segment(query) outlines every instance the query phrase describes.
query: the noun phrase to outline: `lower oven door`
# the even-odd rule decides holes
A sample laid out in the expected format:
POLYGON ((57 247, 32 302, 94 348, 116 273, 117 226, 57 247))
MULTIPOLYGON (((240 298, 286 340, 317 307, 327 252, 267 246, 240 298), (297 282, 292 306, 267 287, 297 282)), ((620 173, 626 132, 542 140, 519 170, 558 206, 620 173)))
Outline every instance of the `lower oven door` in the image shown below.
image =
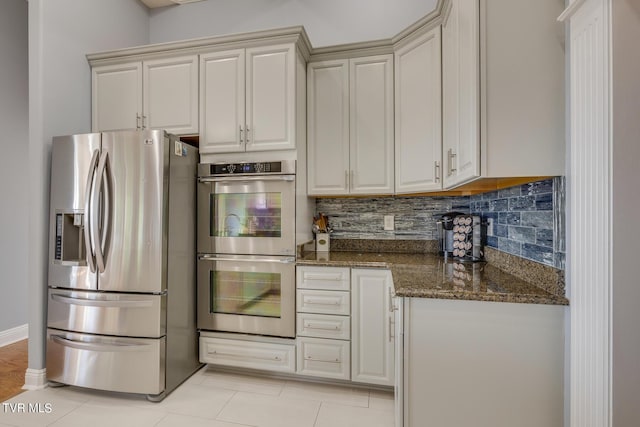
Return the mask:
POLYGON ((198 287, 198 329, 287 337, 295 337, 295 258, 270 256, 200 255, 198 259, 197 275, 198 287))

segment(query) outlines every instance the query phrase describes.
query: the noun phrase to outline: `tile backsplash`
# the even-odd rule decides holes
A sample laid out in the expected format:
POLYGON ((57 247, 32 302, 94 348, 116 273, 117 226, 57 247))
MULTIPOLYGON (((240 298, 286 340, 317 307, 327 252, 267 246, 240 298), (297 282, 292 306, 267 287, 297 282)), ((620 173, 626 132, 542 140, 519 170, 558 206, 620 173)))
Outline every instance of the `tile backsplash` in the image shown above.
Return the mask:
POLYGON ((487 236, 487 245, 508 253, 564 270, 565 258, 565 235, 564 216, 565 182, 563 177, 557 177, 552 179, 530 183, 492 192, 471 196, 469 204, 471 212, 494 220, 494 236, 487 236))
POLYGON ((316 198, 316 212, 321 212, 329 217, 329 222, 333 230, 332 239, 348 238, 369 239, 406 239, 433 240, 437 239, 436 230, 436 219, 443 213, 451 211, 469 212, 469 197, 381 197, 377 198, 316 198), (395 225, 395 231, 383 231, 384 215, 394 215, 395 225))
POLYGON ((420 196, 412 197, 340 198, 316 198, 316 212, 321 212, 328 216, 333 230, 332 239, 403 239, 436 240, 436 221, 442 213, 453 211, 477 214, 494 220, 494 236, 487 237, 487 245, 505 252, 564 270, 565 254, 564 206, 565 188, 563 176, 552 179, 530 183, 492 192, 471 196, 439 197, 420 196), (383 231, 384 215, 394 215, 395 231, 383 231))

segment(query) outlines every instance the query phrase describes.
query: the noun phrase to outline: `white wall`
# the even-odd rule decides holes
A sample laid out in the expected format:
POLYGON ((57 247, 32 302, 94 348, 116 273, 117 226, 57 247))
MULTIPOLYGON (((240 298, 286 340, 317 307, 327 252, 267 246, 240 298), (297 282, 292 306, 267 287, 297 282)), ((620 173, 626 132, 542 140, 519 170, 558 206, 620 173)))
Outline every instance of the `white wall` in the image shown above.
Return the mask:
POLYGON ((192 38, 244 32, 299 25, 304 26, 314 47, 375 40, 393 37, 399 32, 434 10, 437 0, 226 0, 210 0, 201 2, 155 9, 151 13, 150 42, 155 43, 173 41, 192 38))
POLYGON ((29 136, 28 173, 24 170, 19 176, 29 176, 28 218, 29 222, 28 250, 29 254, 28 278, 29 296, 29 369, 43 369, 44 357, 48 224, 48 201, 51 136, 86 132, 90 132, 90 97, 91 93, 90 70, 85 55, 92 52, 140 45, 149 43, 149 22, 148 9, 135 0, 29 0, 29 136))
POLYGON ((2 0, 0 4, 0 57, 2 61, 0 68, 0 130, 2 134, 0 145, 2 152, 0 156, 0 198, 2 205, 0 213, 0 281, 2 296, 0 300, 0 332, 25 324, 28 320, 27 305, 27 187, 25 167, 27 163, 28 137, 28 61, 27 2, 23 0, 2 0))
POLYGON ((640 2, 636 0, 615 0, 610 2, 612 7, 612 113, 613 200, 612 213, 613 254, 612 261, 613 282, 612 291, 612 415, 613 427, 640 426, 640 370, 637 365, 640 360, 640 311, 637 306, 640 301, 640 284, 638 266, 638 243, 640 239, 640 230, 637 226, 637 218, 640 211, 640 200, 637 195, 640 182, 640 120, 640 57, 637 43, 640 38, 640 2))

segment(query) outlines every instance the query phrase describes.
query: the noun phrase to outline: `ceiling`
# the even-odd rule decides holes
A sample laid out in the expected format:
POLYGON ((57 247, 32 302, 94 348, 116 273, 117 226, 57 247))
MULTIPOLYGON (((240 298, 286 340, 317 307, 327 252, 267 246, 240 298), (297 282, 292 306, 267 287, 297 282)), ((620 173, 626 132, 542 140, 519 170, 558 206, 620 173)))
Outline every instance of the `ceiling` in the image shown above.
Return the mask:
POLYGON ((182 4, 202 1, 204 0, 139 0, 149 8, 155 8, 182 4))

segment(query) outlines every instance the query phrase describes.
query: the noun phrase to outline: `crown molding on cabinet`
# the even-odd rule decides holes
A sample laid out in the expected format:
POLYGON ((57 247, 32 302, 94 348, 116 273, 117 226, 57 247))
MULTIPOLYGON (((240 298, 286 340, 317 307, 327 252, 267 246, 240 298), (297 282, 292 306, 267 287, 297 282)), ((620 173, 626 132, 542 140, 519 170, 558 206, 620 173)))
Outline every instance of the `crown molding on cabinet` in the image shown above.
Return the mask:
POLYGON ((240 48, 289 43, 296 43, 300 54, 308 61, 312 48, 304 27, 300 26, 290 27, 236 34, 192 39, 183 41, 162 43, 141 46, 94 53, 86 55, 87 59, 92 66, 103 65, 125 61, 152 59, 187 54, 201 53, 240 48))
POLYGON ((238 48, 286 43, 296 43, 299 52, 306 61, 313 61, 349 58, 393 53, 395 49, 411 41, 441 24, 443 15, 450 5, 450 0, 438 0, 434 10, 391 38, 316 48, 313 48, 306 32, 303 26, 297 26, 243 33, 192 39, 182 41, 161 43, 94 53, 86 55, 89 62, 92 66, 113 64, 128 61, 147 59, 157 59, 176 55, 193 54, 238 48))

